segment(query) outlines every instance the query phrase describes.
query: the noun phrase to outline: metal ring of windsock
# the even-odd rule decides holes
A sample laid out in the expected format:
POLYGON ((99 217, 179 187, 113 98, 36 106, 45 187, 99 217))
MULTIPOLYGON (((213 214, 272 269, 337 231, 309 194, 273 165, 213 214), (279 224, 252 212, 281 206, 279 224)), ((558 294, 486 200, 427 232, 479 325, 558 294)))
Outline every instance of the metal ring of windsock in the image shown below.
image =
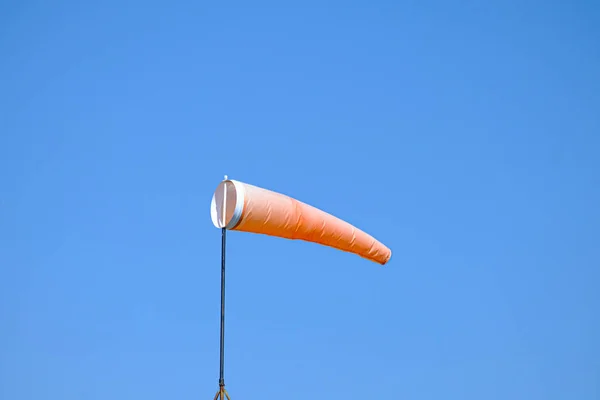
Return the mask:
POLYGON ((225 280, 225 245, 226 231, 230 230, 261 234, 288 239, 308 241, 343 251, 353 253, 368 260, 384 265, 391 259, 391 250, 373 237, 345 221, 321 210, 286 195, 234 180, 225 178, 217 187, 212 198, 211 207, 211 218, 214 226, 222 230, 221 291, 221 339, 219 391, 214 398, 230 399, 224 388, 223 366, 224 362, 224 302, 225 280))

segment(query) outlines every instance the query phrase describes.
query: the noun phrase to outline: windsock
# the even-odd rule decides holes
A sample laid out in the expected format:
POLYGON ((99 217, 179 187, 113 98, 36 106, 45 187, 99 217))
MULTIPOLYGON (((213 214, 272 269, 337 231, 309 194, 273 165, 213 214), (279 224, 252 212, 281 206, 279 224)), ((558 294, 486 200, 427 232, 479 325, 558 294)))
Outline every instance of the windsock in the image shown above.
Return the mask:
POLYGON ((353 253, 364 258, 382 265, 386 264, 391 259, 391 250, 373 237, 347 222, 310 205, 304 203, 286 195, 234 180, 226 179, 219 184, 214 193, 211 204, 211 218, 215 227, 231 230, 262 234, 283 238, 307 241, 334 248, 343 251, 353 253))

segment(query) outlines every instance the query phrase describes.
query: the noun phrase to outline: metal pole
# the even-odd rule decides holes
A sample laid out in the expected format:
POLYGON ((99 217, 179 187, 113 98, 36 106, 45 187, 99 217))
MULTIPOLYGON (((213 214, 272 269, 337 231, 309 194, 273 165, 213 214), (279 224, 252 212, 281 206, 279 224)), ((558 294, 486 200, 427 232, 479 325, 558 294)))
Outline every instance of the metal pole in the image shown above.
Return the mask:
POLYGON ((224 340, 225 318, 225 261, 226 239, 226 228, 222 228, 222 242, 221 265, 221 302, 220 325, 220 365, 219 384, 222 388, 224 385, 224 340))

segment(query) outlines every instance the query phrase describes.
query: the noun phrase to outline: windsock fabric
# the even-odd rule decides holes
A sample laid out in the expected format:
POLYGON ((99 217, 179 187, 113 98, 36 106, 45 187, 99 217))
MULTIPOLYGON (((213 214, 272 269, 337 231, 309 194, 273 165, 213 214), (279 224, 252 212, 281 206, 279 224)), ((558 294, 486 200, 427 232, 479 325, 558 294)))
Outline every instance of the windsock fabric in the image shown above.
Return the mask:
POLYGON ((386 264, 391 259, 391 250, 371 236, 347 222, 316 208, 285 195, 234 180, 224 180, 218 186, 213 197, 211 207, 211 217, 215 226, 221 228, 312 242, 355 254, 382 265, 386 264))

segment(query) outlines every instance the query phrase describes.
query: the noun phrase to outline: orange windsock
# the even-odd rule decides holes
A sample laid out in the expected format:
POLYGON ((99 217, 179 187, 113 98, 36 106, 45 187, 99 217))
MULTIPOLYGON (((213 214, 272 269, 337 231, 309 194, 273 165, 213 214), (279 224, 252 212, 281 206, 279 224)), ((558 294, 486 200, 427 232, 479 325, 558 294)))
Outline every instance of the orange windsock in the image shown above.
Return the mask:
POLYGON ((211 216, 213 224, 218 228, 241 231, 312 242, 355 254, 383 265, 387 263, 391 257, 391 250, 371 236, 347 222, 316 208, 285 195, 234 180, 225 179, 218 185, 213 196, 211 206, 211 216))

